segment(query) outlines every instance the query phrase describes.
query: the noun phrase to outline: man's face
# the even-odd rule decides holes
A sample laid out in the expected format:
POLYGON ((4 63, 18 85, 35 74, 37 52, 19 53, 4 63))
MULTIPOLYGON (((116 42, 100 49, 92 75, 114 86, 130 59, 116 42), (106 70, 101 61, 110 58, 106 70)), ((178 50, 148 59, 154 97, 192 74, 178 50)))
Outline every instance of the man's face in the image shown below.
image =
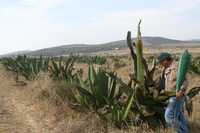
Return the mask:
POLYGON ((165 60, 161 62, 160 65, 165 68, 169 67, 171 63, 171 61, 165 60))

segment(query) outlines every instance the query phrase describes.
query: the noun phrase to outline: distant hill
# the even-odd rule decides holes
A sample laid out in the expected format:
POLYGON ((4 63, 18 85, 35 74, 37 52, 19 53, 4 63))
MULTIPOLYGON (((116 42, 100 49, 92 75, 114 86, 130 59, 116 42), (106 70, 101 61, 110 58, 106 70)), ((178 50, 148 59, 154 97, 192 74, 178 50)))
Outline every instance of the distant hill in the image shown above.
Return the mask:
POLYGON ((8 53, 3 55, 0 55, 0 57, 4 57, 13 56, 21 55, 28 54, 32 51, 29 50, 23 50, 25 51, 20 51, 8 53))
POLYGON ((190 40, 187 40, 191 42, 195 42, 199 43, 200 41, 200 39, 194 39, 190 40))
MULTIPOLYGON (((72 53, 75 54, 86 54, 98 52, 103 51, 107 51, 117 49, 126 49, 127 47, 126 40, 118 40, 120 41, 115 41, 103 44, 93 44, 95 45, 89 44, 91 45, 85 44, 76 44, 66 45, 48 48, 46 48, 34 51, 25 51, 24 53, 20 53, 18 52, 17 54, 25 54, 33 56, 37 56, 41 55, 46 56, 55 56, 68 55, 72 53)), ((143 42, 146 47, 164 47, 162 46, 169 47, 183 47, 200 46, 200 41, 196 40, 185 41, 170 39, 162 37, 143 37, 143 42)), ((132 39, 135 40, 135 38, 132 39)), ((12 55, 16 55, 16 53, 15 54, 12 55)), ((11 55, 10 53, 9 55, 11 55)))

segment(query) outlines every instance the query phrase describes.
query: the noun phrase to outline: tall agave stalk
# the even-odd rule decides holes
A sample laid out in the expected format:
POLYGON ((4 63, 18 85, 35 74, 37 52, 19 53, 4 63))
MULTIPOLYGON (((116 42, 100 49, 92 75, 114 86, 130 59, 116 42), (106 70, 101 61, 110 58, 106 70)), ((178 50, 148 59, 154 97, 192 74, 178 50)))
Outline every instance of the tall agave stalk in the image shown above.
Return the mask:
POLYGON ((136 56, 134 52, 134 49, 135 43, 132 42, 131 33, 132 32, 128 31, 127 36, 127 44, 130 50, 130 54, 132 58, 131 57, 132 61, 132 65, 133 75, 136 79, 137 75, 137 60, 136 56))
MULTIPOLYGON (((131 34, 132 33, 128 32, 127 37, 127 43, 130 50, 131 55, 133 62, 133 63, 136 79, 133 74, 131 80, 134 80, 136 84, 135 83, 133 87, 135 91, 135 95, 134 99, 136 107, 140 113, 139 113, 143 118, 143 120, 146 120, 146 116, 155 119, 155 116, 157 116, 156 120, 157 119, 163 123, 165 123, 164 118, 163 120, 164 107, 166 106, 166 102, 169 98, 170 97, 175 95, 175 93, 173 92, 167 93, 160 95, 159 92, 155 96, 153 92, 157 92, 157 85, 153 78, 154 73, 155 69, 155 60, 153 60, 153 65, 151 70, 150 71, 146 60, 144 59, 143 54, 143 47, 141 34, 140 29, 141 20, 138 25, 138 32, 135 45, 131 41, 131 34), (134 48, 135 46, 135 50, 134 52, 134 48)), ((200 91, 199 87, 195 87, 190 90, 187 95, 191 98, 192 98, 200 92, 200 91)), ((191 109, 188 109, 189 113, 191 113, 191 109)), ((150 122, 154 123, 151 121, 150 121, 150 122)))
MULTIPOLYGON (((95 69, 91 64, 88 68, 88 76, 86 80, 84 80, 79 76, 78 81, 73 83, 74 87, 70 88, 76 102, 89 108, 94 110, 101 116, 105 119, 109 121, 114 122, 118 127, 126 126, 131 123, 137 125, 138 120, 142 120, 142 121, 154 126, 160 126, 161 122, 165 126, 164 113, 164 107, 167 105, 166 102, 168 98, 175 95, 175 93, 168 93, 160 95, 160 93, 154 97, 154 92, 156 89, 155 81, 153 79, 155 68, 155 60, 154 60, 152 69, 150 71, 146 60, 145 60, 143 56, 143 47, 141 34, 140 29, 141 20, 138 25, 138 33, 137 38, 135 43, 132 42, 131 36, 131 32, 128 32, 127 37, 127 43, 130 50, 131 55, 133 64, 133 74, 130 75, 131 78, 130 81, 134 81, 135 84, 130 83, 128 85, 125 83, 113 73, 109 73, 102 69, 95 69), (121 98, 123 94, 127 97, 125 101, 121 102, 121 98)), ((197 87, 190 90, 188 94, 189 97, 192 97, 199 93, 200 87, 197 87)), ((187 108, 191 108, 188 105, 187 108)))
POLYGON ((136 42, 136 48, 137 64, 137 81, 138 81, 140 86, 143 87, 145 86, 144 79, 144 71, 143 56, 143 46, 141 34, 140 28, 141 20, 140 21, 138 25, 138 30, 136 42))

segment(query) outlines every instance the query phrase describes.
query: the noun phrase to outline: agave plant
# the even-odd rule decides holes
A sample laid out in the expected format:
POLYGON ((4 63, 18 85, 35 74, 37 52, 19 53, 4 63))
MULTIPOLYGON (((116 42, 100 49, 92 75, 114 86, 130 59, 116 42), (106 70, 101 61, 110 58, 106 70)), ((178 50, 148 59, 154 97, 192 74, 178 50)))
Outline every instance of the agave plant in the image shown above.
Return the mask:
POLYGON ((17 75, 21 75, 25 77, 28 80, 32 80, 36 78, 39 73, 39 72, 43 71, 47 71, 48 69, 48 65, 49 59, 44 59, 41 55, 40 58, 34 58, 28 57, 25 55, 23 56, 18 56, 15 58, 5 58, 3 61, 3 63, 7 70, 15 72, 17 75))
MULTIPOLYGON (((156 119, 157 121, 154 125, 164 124, 165 126, 165 122, 163 117, 164 115, 164 108, 167 104, 167 100, 172 96, 175 96, 175 91, 173 92, 167 92, 163 94, 160 94, 156 81, 153 80, 154 73, 156 64, 155 63, 155 59, 153 59, 152 66, 150 70, 149 69, 147 62, 144 58, 143 55, 143 47, 141 34, 140 29, 140 25, 141 21, 140 20, 138 27, 138 33, 137 37, 136 42, 132 42, 131 36, 131 32, 128 32, 127 37, 127 42, 130 52, 132 58, 133 66, 133 71, 131 75, 131 84, 134 80, 134 85, 131 85, 134 90, 134 99, 136 106, 135 106, 137 109, 139 113, 139 118, 140 116, 141 120, 146 121, 151 124, 155 122, 156 119), (154 95, 154 92, 158 93, 156 94, 158 95, 154 95)), ((197 87, 190 89, 190 91, 186 94, 191 98, 192 98, 198 94, 200 90, 199 87, 197 87)), ((187 107, 189 114, 191 114, 192 110, 191 106, 189 106, 193 104, 189 103, 187 107)), ((195 64, 193 61, 193 70, 194 68, 197 72, 198 65, 197 61, 195 64)))
POLYGON ((52 59, 51 61, 51 65, 49 67, 50 76, 54 78, 52 79, 59 80, 66 80, 71 82, 77 78, 77 74, 74 69, 74 65, 75 59, 72 57, 67 58, 64 62, 64 60, 63 57, 59 57, 61 58, 57 61, 52 59))
POLYGON ((114 79, 114 73, 108 73, 101 69, 97 69, 96 71, 92 65, 89 65, 88 70, 88 76, 86 80, 84 82, 82 78, 79 78, 79 84, 76 85, 78 90, 79 90, 80 94, 82 94, 87 97, 87 102, 84 104, 91 105, 96 110, 103 107, 108 103, 106 102, 113 102, 114 98, 118 96, 116 95, 118 90, 117 89, 116 79, 114 79))
POLYGON ((80 63, 95 64, 101 65, 105 64, 107 60, 106 61, 106 57, 102 56, 96 56, 98 55, 94 56, 74 56, 75 59, 76 57, 76 62, 80 63))
POLYGON ((200 74, 200 57, 196 57, 198 58, 194 58, 192 61, 190 68, 191 71, 197 74, 200 74))
MULTIPOLYGON (((89 65, 88 70, 88 76, 86 80, 83 80, 79 75, 77 81, 73 82, 73 87, 69 87, 72 93, 75 101, 82 105, 94 110, 101 116, 105 119, 109 121, 114 122, 119 128, 132 124, 137 125, 138 120, 145 122, 153 126, 158 126, 161 124, 165 127, 164 112, 164 108, 167 104, 167 100, 172 96, 175 96, 175 92, 161 94, 158 88, 157 82, 153 80, 154 73, 156 64, 154 59, 152 59, 152 67, 148 66, 147 62, 143 56, 143 47, 141 34, 140 29, 140 20, 138 27, 138 33, 136 41, 137 42, 133 42, 131 38, 131 32, 128 32, 127 37, 127 43, 130 51, 132 62, 132 66, 133 70, 130 76, 130 80, 127 84, 122 81, 114 72, 108 72, 101 68, 95 68, 91 65, 89 65), (124 95, 126 100, 122 100, 124 95)), ((196 87, 189 90, 188 95, 191 99, 200 92, 200 87, 196 87)), ((188 104, 187 108, 191 115, 192 109, 192 104, 188 104)))
POLYGON ((71 89, 74 95, 75 100, 80 104, 81 104, 87 107, 96 111, 99 115, 108 120, 110 120, 117 124, 124 122, 127 118, 133 101, 133 92, 130 87, 128 87, 124 82, 123 84, 122 80, 117 77, 116 73, 112 72, 107 72, 101 68, 97 68, 96 71, 93 65, 89 65, 88 70, 88 76, 86 80, 82 80, 82 78, 79 78, 79 82, 75 84, 76 88, 77 89, 71 89), (126 99, 124 104, 121 104, 122 101, 119 99, 121 99, 123 94, 127 95, 128 98, 126 99))

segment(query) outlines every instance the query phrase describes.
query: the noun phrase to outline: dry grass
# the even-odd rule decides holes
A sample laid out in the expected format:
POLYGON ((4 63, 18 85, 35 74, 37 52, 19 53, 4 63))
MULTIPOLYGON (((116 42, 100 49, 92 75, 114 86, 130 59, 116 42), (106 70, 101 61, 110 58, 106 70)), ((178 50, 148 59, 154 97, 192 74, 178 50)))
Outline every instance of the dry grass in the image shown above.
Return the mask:
MULTIPOLYGON (((120 130, 100 119, 95 113, 91 112, 87 112, 80 108, 71 109, 75 107, 71 105, 69 101, 69 93, 64 94, 67 89, 63 83, 59 82, 52 81, 47 74, 41 74, 38 80, 29 82, 25 81, 28 84, 24 86, 15 83, 12 73, 7 72, 0 66, 0 96, 5 98, 0 98, 0 107, 1 105, 0 114, 0 132, 7 133, 12 133, 14 128, 17 132, 24 133, 28 132, 31 133, 156 133, 171 133, 171 130, 165 130, 162 128, 155 131, 150 130, 148 126, 143 123, 138 127, 132 128, 128 130, 120 130), (59 91, 63 96, 59 95, 59 91), (1 125, 5 125, 6 122, 6 127, 1 125), (8 112, 10 113, 3 113, 8 112)), ((193 115, 190 120, 191 133, 198 133, 200 129, 200 96, 197 96, 194 100, 194 111, 193 115)), ((117 73, 123 80, 128 81, 128 76, 131 69, 130 65, 117 69, 117 73)), ((200 80, 199 76, 195 75, 190 75, 190 88, 200 85, 200 80)), ((75 68, 81 68, 84 70, 83 75, 85 78, 87 75, 87 64, 76 64, 75 68)), ((103 66, 106 68, 111 68, 111 70, 115 70, 111 63, 103 66)), ((126 64, 131 64, 128 60, 126 64)), ((20 79, 23 81, 25 79, 20 79)))

